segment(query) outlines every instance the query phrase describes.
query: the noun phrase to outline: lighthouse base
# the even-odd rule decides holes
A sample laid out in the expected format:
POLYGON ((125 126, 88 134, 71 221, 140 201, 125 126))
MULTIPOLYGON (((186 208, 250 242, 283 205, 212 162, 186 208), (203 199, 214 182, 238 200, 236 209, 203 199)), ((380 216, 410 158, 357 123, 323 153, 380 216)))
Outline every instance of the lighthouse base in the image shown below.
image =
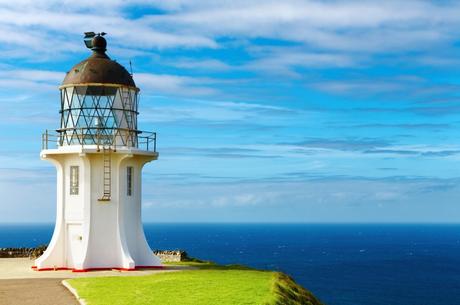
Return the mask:
MULTIPOLYGON (((56 228, 51 242, 49 246, 42 256, 35 260, 35 270, 39 271, 62 270, 71 270, 75 272, 80 272, 100 270, 115 270, 129 271, 138 269, 153 268, 161 268, 162 266, 160 259, 154 255, 148 246, 142 233, 129 242, 133 245, 132 249, 128 248, 128 243, 118 240, 114 243, 110 243, 109 240, 100 240, 99 247, 90 247, 84 248, 85 244, 84 242, 85 238, 81 235, 75 234, 78 230, 73 230, 74 224, 70 225, 66 224, 67 229, 62 229, 56 228)), ((88 240, 99 240, 95 236, 94 238, 89 237, 88 240)))
POLYGON ((109 269, 132 270, 142 267, 161 267, 161 260, 153 254, 146 240, 141 220, 141 172, 144 164, 157 158, 158 154, 150 152, 119 148, 110 154, 110 180, 105 176, 107 164, 105 155, 94 148, 85 148, 71 146, 41 151, 41 158, 55 164, 57 171, 57 212, 56 223, 52 239, 45 253, 35 261, 36 270, 54 270, 58 268, 64 268, 77 271, 109 269), (105 193, 108 184, 111 194, 108 201, 100 201, 101 195, 105 193))

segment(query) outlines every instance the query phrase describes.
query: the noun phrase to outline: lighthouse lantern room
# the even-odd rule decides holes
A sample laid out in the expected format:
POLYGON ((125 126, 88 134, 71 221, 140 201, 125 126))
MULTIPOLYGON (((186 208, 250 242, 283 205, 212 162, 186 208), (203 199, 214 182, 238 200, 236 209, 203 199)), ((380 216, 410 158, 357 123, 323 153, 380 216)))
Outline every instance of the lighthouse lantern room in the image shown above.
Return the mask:
POLYGON ((146 240, 141 220, 141 171, 145 164, 158 158, 156 150, 156 133, 139 131, 137 122, 139 89, 135 85, 132 75, 121 65, 107 56, 105 33, 87 32, 84 39, 86 46, 92 50, 92 54, 85 60, 74 66, 66 75, 60 89, 61 96, 60 113, 60 128, 53 132, 46 131, 43 135, 41 158, 54 164, 57 170, 57 212, 55 228, 50 244, 44 254, 36 260, 34 268, 38 270, 63 269, 82 271, 94 269, 115 268, 129 270, 141 267, 161 267, 159 258, 154 256, 146 240))

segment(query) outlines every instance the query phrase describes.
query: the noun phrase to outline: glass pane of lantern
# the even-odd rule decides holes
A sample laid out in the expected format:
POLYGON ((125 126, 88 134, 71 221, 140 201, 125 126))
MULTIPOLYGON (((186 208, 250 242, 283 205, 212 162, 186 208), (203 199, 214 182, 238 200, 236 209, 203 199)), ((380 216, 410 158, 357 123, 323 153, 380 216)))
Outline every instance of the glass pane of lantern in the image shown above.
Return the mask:
POLYGON ((77 121, 76 122, 76 126, 74 127, 81 128, 85 128, 87 127, 87 123, 84 117, 83 112, 80 112, 80 116, 79 116, 77 121))
POLYGON ((75 108, 70 111, 71 113, 71 121, 69 121, 67 127, 70 128, 75 127, 79 127, 78 125, 78 121, 81 111, 80 109, 76 108, 75 110, 75 108))
POLYGON ((68 109, 71 108, 72 99, 73 91, 74 93, 74 88, 72 87, 68 87, 70 88, 66 88, 61 92, 63 92, 62 97, 64 99, 63 101, 63 105, 64 109, 68 109))
POLYGON ((111 115, 106 118, 106 123, 105 123, 108 129, 109 128, 117 128, 117 126, 115 120, 111 111, 109 111, 110 114, 111 115))

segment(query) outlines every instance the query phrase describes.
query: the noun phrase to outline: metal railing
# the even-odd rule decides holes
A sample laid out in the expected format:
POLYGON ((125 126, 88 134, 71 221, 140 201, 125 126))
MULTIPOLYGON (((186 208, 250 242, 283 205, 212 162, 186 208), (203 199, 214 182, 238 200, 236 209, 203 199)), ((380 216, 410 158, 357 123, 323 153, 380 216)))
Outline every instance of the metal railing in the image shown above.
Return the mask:
POLYGON ((60 129, 53 131, 46 130, 42 135, 42 149, 47 149, 57 147, 75 145, 80 145, 83 147, 86 145, 96 145, 98 149, 108 146, 115 150, 119 147, 133 147, 144 150, 156 152, 156 133, 122 128, 108 128, 87 127, 83 128, 72 128, 60 129))

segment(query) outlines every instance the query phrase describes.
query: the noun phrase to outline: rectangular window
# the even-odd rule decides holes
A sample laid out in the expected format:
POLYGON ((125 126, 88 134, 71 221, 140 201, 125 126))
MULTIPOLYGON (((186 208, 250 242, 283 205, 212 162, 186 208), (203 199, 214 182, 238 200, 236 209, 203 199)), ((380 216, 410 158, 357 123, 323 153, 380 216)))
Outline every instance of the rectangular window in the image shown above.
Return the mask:
POLYGON ((127 196, 131 196, 132 194, 132 181, 133 171, 133 167, 127 167, 127 196))
POLYGON ((79 167, 77 166, 71 166, 70 169, 70 194, 73 195, 78 195, 79 191, 79 167))

